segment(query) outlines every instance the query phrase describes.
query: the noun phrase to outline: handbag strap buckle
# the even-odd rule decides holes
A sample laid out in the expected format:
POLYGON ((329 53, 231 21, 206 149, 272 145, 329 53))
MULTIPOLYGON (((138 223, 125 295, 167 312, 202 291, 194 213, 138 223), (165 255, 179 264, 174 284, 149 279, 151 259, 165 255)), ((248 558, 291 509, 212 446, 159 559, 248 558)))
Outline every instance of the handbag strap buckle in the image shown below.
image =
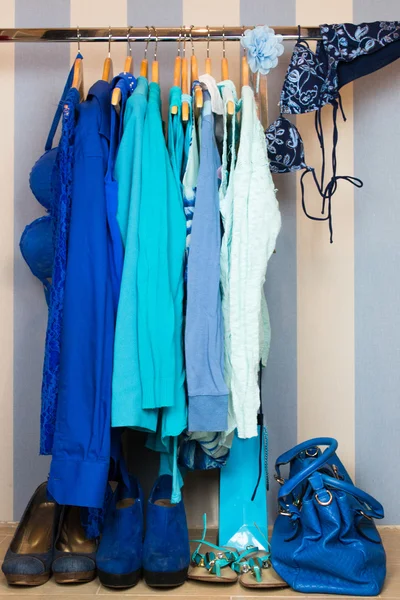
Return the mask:
POLYGON ((318 492, 316 492, 314 496, 319 505, 324 506, 328 506, 332 503, 333 497, 333 496, 330 490, 326 489, 328 490, 325 490, 329 497, 327 501, 322 501, 318 496, 318 492))

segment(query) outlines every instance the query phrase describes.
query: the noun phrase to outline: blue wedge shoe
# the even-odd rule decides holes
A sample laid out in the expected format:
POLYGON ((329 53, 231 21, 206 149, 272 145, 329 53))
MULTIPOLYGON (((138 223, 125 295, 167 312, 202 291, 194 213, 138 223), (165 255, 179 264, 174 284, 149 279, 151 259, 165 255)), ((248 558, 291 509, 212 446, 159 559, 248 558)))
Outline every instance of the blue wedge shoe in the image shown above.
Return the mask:
POLYGON ((146 520, 146 531, 143 552, 143 570, 146 583, 153 587, 173 587, 181 585, 186 581, 190 558, 189 538, 185 511, 183 501, 173 505, 170 500, 172 491, 172 476, 164 475, 157 479, 152 491, 148 502, 146 520))
POLYGON ((133 587, 140 580, 142 565, 143 535, 143 493, 135 477, 126 474, 123 480, 116 487, 106 511, 103 532, 97 554, 97 566, 99 579, 104 586, 115 588, 122 588, 133 587))
POLYGON ((64 506, 61 514, 58 533, 54 548, 52 568, 53 573, 56 583, 64 584, 71 583, 83 583, 88 582, 95 578, 96 574, 96 553, 98 544, 97 539, 88 539, 81 523, 81 508, 74 506, 64 506))
POLYGON ((49 499, 47 495, 47 483, 45 482, 38 487, 27 506, 23 516, 8 549, 2 566, 2 570, 9 584, 16 585, 33 586, 45 584, 51 575, 51 566, 53 558, 53 548, 55 536, 57 531, 60 508, 54 501, 49 499))

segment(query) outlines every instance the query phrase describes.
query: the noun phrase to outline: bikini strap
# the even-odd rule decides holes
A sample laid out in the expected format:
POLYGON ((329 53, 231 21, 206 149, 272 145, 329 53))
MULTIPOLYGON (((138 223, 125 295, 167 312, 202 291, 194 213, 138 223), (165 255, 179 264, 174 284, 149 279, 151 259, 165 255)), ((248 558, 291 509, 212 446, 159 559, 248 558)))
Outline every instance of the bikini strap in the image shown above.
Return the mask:
POLYGON ((352 176, 337 176, 337 152, 338 138, 337 113, 340 106, 343 115, 343 109, 340 102, 335 99, 332 103, 333 107, 333 134, 332 157, 332 176, 326 186, 324 185, 325 171, 325 151, 321 115, 321 108, 316 112, 315 123, 317 134, 320 144, 322 155, 321 179, 319 181, 313 168, 308 167, 303 173, 300 179, 300 183, 302 199, 302 204, 303 210, 307 217, 313 220, 320 221, 328 221, 330 234, 330 243, 333 243, 332 203, 332 198, 337 189, 339 180, 344 180, 359 188, 363 187, 363 183, 359 178, 352 176), (322 198, 322 206, 321 215, 325 214, 326 204, 327 206, 327 215, 322 217, 316 217, 309 214, 306 208, 305 199, 304 178, 308 171, 312 173, 317 188, 322 198))
MULTIPOLYGON (((66 97, 71 87, 73 79, 74 67, 74 63, 70 70, 61 98, 59 102, 53 119, 45 146, 45 152, 51 149, 53 144, 53 140, 58 127, 66 97)), ((83 59, 82 55, 79 51, 76 57, 77 58, 83 59)))
POLYGON ((298 33, 296 45, 301 43, 308 47, 309 49, 309 45, 308 42, 304 39, 301 38, 301 25, 299 25, 297 26, 298 30, 298 33))

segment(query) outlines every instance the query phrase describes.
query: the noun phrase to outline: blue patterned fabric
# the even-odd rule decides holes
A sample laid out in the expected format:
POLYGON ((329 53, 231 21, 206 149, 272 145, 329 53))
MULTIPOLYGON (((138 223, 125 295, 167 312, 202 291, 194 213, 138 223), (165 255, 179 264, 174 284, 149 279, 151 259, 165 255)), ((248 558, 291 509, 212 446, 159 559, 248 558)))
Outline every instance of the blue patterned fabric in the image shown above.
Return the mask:
POLYGON ((338 98, 339 94, 339 88, 346 83, 376 70, 398 58, 400 54, 400 44, 381 55, 380 53, 360 62, 357 69, 357 61, 351 68, 352 74, 349 79, 346 75, 346 66, 340 63, 348 64, 367 55, 371 55, 400 40, 400 22, 375 22, 356 25, 349 23, 328 25, 324 24, 320 28, 322 39, 317 46, 316 52, 312 51, 306 42, 299 40, 295 46, 281 94, 280 103, 282 113, 297 114, 315 111, 338 98))
POLYGON ((307 167, 305 162, 304 149, 304 144, 300 135, 294 124, 281 115, 278 119, 269 126, 265 133, 268 151, 271 172, 276 173, 286 173, 301 170, 307 167))
POLYGON ((271 171, 275 173, 284 173, 304 170, 300 182, 302 197, 302 207, 307 217, 317 221, 328 221, 331 244, 333 240, 332 207, 332 198, 337 189, 339 181, 346 181, 358 187, 363 185, 359 179, 349 176, 337 175, 336 149, 338 141, 337 114, 339 107, 344 117, 339 90, 346 84, 358 78, 373 72, 395 60, 400 56, 400 43, 392 43, 400 41, 400 22, 378 22, 357 24, 346 23, 320 26, 322 40, 318 42, 316 52, 312 51, 306 42, 299 38, 295 46, 285 79, 280 98, 281 115, 265 132, 271 171), (315 126, 322 155, 322 168, 319 176, 305 161, 303 141, 295 125, 282 115, 287 114, 301 114, 315 111, 315 126), (325 150, 320 109, 329 102, 333 107, 332 176, 326 184, 325 180, 325 150), (305 202, 304 177, 308 173, 312 173, 313 179, 322 200, 322 216, 313 216, 308 212, 305 202))
POLYGON ((72 186, 73 152, 76 121, 76 109, 80 100, 79 92, 75 89, 70 89, 64 101, 62 124, 62 130, 57 157, 57 163, 60 174, 59 187, 54 191, 53 214, 54 221, 53 242, 55 249, 50 297, 48 321, 46 336, 42 386, 41 428, 40 435, 40 454, 47 455, 52 453, 56 417, 57 407, 61 332, 63 316, 64 293, 66 272, 67 246, 70 217, 72 186))
MULTIPOLYGON (((281 116, 265 131, 271 170, 275 173, 285 173, 304 169, 311 170, 305 163, 303 142, 297 128, 282 114, 300 114, 319 110, 326 104, 331 103, 335 107, 340 100, 339 89, 347 83, 374 71, 391 62, 400 56, 400 44, 391 44, 400 40, 400 22, 382 22, 364 23, 359 25, 345 24, 321 25, 322 41, 318 43, 316 52, 312 51, 306 42, 299 39, 295 46, 282 89, 280 98, 281 116)), ((316 122, 316 127, 322 132, 320 123, 316 122)), ((320 186, 323 187, 323 175, 320 186)), ((323 140, 319 135, 321 145, 323 140)))
POLYGON ((191 471, 196 470, 207 470, 224 467, 227 463, 230 454, 230 450, 219 443, 220 434, 204 432, 200 438, 198 432, 195 439, 191 439, 191 433, 185 433, 181 439, 179 449, 179 465, 191 471))

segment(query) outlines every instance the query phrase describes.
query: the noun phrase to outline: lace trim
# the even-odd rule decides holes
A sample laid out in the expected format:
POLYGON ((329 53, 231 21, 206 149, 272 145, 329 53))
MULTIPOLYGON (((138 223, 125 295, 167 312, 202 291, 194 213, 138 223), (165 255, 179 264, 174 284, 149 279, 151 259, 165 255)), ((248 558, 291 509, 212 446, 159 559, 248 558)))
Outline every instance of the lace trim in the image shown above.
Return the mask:
POLYGON ((57 163, 60 174, 60 186, 58 190, 54 190, 53 207, 54 226, 53 235, 53 241, 55 249, 46 336, 42 386, 42 398, 40 444, 40 455, 47 455, 52 453, 57 409, 59 371, 60 357, 60 345, 62 325, 67 256, 67 245, 70 220, 74 147, 74 140, 76 121, 76 108, 79 102, 79 94, 77 90, 71 88, 64 103, 62 131, 57 158, 57 163))

